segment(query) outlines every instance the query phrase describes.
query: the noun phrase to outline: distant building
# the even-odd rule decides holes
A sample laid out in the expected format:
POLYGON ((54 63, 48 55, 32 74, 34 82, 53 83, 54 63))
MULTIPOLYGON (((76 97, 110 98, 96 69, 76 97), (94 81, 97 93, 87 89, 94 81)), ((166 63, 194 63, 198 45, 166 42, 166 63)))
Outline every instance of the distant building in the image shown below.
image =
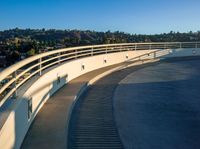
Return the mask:
POLYGON ((61 44, 57 44, 55 47, 55 49, 61 49, 67 47, 65 45, 61 44))
POLYGON ((26 58, 27 57, 27 53, 20 53, 20 59, 22 60, 26 58))

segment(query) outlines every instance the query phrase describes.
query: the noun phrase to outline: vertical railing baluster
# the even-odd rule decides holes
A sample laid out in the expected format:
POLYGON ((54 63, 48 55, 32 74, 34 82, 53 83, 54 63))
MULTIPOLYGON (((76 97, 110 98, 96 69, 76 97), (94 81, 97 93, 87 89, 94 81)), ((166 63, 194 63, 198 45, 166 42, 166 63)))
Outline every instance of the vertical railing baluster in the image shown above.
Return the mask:
POLYGON ((15 80, 14 83, 14 87, 15 89, 14 94, 14 98, 17 98, 17 72, 15 70, 13 75, 15 76, 13 76, 15 80))
POLYGON ((61 56, 61 52, 59 52, 58 55, 58 64, 60 64, 61 56))
POLYGON ((91 56, 93 56, 93 46, 91 49, 91 56))
POLYGON ((40 58, 39 61, 39 74, 41 77, 42 73, 42 63, 41 65, 42 61, 42 58, 40 58))
POLYGON ((75 51, 75 59, 77 59, 78 58, 77 49, 75 51))
POLYGON ((167 47, 166 43, 164 43, 164 49, 168 48, 167 47))

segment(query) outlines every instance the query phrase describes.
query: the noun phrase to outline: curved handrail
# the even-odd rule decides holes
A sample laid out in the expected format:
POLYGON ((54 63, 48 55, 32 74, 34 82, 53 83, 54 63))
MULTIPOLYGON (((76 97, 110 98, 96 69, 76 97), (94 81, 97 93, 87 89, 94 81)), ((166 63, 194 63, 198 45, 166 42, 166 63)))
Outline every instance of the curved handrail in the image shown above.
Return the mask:
POLYGON ((159 50, 166 49, 189 48, 200 48, 200 42, 160 42, 156 43, 130 43, 112 44, 96 45, 76 47, 61 49, 47 52, 30 57, 15 64, 7 68, 0 73, 0 106, 11 96, 15 97, 17 93, 17 89, 28 80, 34 76, 38 74, 41 75, 44 70, 55 65, 74 59, 85 57, 94 56, 96 55, 110 53, 135 50, 142 50, 161 49, 159 50))

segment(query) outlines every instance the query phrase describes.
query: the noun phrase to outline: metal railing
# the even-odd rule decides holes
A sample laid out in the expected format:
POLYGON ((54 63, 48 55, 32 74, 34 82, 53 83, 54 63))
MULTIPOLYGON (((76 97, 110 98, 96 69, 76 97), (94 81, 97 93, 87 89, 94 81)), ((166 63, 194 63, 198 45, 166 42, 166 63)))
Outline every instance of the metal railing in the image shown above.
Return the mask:
MULTIPOLYGON (((53 66, 59 65, 68 61, 80 58, 93 56, 97 55, 104 54, 119 52, 139 50, 149 50, 156 49, 160 51, 161 50, 167 49, 190 48, 200 48, 200 42, 170 42, 168 43, 136 43, 114 44, 100 45, 88 46, 76 47, 57 50, 44 53, 34 56, 31 57, 21 61, 11 66, 4 70, 0 73, 0 106, 8 99, 12 97, 12 98, 16 98, 17 96, 17 91, 20 86, 21 86, 30 79, 36 75, 41 76, 44 71, 45 70, 53 66)), ((149 53, 145 54, 146 55, 149 53)))

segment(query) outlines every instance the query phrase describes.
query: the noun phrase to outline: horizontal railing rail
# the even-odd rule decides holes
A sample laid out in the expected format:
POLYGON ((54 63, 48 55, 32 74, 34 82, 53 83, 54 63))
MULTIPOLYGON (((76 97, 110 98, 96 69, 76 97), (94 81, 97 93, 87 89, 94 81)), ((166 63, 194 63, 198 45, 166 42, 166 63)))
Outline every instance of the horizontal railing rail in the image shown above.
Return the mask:
MULTIPOLYGON (((113 44, 99 45, 87 46, 67 48, 48 52, 33 56, 19 62, 11 66, 4 70, 0 73, 0 106, 8 99, 12 97, 12 98, 16 98, 17 96, 17 89, 27 81, 36 75, 41 76, 44 71, 45 70, 53 66, 72 60, 80 58, 93 56, 103 54, 114 53, 119 52, 139 50, 150 50, 154 49, 161 50, 166 49, 189 48, 200 48, 200 42, 166 42, 164 43, 133 43, 113 44)), ((135 59, 139 58, 141 57, 135 57, 135 59)), ((144 56, 147 55, 146 53, 144 56)))

